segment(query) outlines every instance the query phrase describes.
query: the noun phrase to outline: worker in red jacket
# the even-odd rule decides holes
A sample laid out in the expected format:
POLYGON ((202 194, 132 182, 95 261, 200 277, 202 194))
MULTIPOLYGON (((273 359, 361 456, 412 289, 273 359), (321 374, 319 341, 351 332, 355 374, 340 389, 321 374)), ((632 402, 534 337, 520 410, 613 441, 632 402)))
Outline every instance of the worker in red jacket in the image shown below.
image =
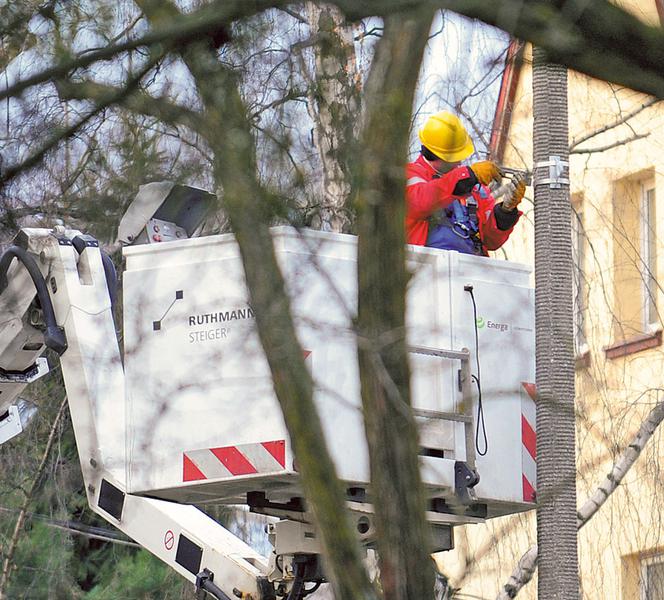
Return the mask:
POLYGON ((405 224, 408 243, 478 255, 487 256, 487 251, 499 249, 508 238, 522 213, 516 209, 525 192, 525 183, 519 180, 508 189, 507 196, 502 203, 497 203, 487 186, 493 181, 500 181, 501 174, 497 165, 490 161, 478 161, 469 167, 459 164, 474 152, 474 146, 466 130, 457 116, 447 111, 442 111, 430 117, 418 134, 422 144, 420 157, 406 166, 406 202, 407 206, 405 224))

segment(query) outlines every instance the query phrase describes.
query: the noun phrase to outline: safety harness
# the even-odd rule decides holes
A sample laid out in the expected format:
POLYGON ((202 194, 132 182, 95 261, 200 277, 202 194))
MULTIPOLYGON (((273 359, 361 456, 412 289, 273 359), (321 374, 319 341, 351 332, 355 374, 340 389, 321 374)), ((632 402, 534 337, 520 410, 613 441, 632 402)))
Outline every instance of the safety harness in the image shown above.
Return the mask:
POLYGON ((486 254, 480 237, 477 200, 473 195, 469 195, 463 203, 460 199, 456 199, 444 209, 435 212, 429 219, 429 229, 426 246, 442 249, 453 250, 468 254, 481 255, 486 254))

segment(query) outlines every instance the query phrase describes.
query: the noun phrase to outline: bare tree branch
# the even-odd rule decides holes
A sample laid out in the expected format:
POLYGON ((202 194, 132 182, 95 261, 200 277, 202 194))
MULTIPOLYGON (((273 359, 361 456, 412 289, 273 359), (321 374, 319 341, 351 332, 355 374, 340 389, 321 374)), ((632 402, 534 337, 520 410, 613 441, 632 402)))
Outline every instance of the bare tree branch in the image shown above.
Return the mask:
POLYGON ((660 101, 658 99, 652 98, 633 110, 619 118, 615 121, 603 127, 584 135, 577 139, 573 140, 569 148, 570 153, 574 153, 574 149, 581 144, 586 141, 609 130, 617 127, 623 124, 647 108, 660 101))
POLYGON ((16 550, 27 514, 27 509, 32 499, 42 478, 51 450, 55 441, 59 426, 67 404, 67 397, 65 396, 62 401, 52 424, 48 439, 42 455, 41 461, 38 467, 29 490, 25 493, 25 497, 18 516, 11 539, 6 551, 1 575, 0 576, 0 600, 6 599, 5 591, 9 580, 13 558, 16 550))
POLYGON ((635 134, 627 138, 616 141, 603 146, 601 146, 589 149, 583 149, 577 148, 573 150, 570 150, 569 154, 587 154, 600 153, 616 147, 624 145, 633 141, 649 137, 650 132, 643 134, 635 134))
POLYGON ((253 112, 249 115, 249 119, 254 120, 263 113, 269 110, 280 106, 290 101, 306 97, 307 93, 303 91, 295 89, 291 89, 283 96, 274 100, 266 105, 262 106, 257 110, 253 112))
POLYGON ((155 65, 161 58, 161 54, 150 60, 134 75, 129 78, 124 87, 115 89, 111 88, 108 94, 100 98, 96 105, 75 123, 53 136, 36 151, 18 164, 10 167, 0 175, 0 185, 5 184, 20 173, 33 167, 40 163, 46 154, 65 140, 70 138, 94 117, 107 108, 120 103, 124 97, 131 93, 144 77, 155 65))
POLYGON ((404 186, 403 157, 407 152, 409 120, 418 73, 413 66, 420 64, 434 12, 424 7, 385 18, 385 33, 378 45, 367 84, 366 116, 362 138, 362 159, 359 166, 356 194, 358 243, 358 331, 364 342, 357 345, 365 428, 369 449, 373 495, 381 500, 374 505, 383 596, 386 600, 429 599, 435 582, 427 557, 429 534, 424 516, 425 498, 417 461, 418 447, 417 429, 411 414, 405 417, 403 411, 410 403, 408 354, 405 337, 405 292, 408 280, 405 257, 404 199, 393 191, 404 186))
POLYGON ((85 52, 78 56, 68 57, 53 66, 14 84, 0 92, 0 100, 18 95, 30 87, 67 76, 71 71, 88 66, 96 62, 110 60, 123 53, 143 47, 148 47, 162 44, 172 49, 197 41, 216 32, 222 27, 239 18, 257 13, 282 3, 278 0, 256 0, 252 2, 241 0, 217 0, 197 11, 182 15, 176 20, 166 21, 142 37, 119 44, 108 46, 94 52, 85 52))
MULTIPOLYGON (((664 419, 664 402, 659 402, 650 412, 648 416, 643 422, 633 440, 623 451, 607 476, 577 512, 577 529, 581 528, 592 518, 621 483, 627 473, 635 463, 643 450, 645 446, 664 419)), ((533 546, 523 555, 514 571, 497 596, 496 600, 509 600, 515 598, 518 593, 531 579, 536 569, 537 563, 537 547, 533 546)))
POLYGON ((136 92, 129 94, 120 94, 121 90, 108 85, 100 84, 92 81, 74 82, 67 80, 58 80, 56 86, 61 100, 90 100, 94 102, 101 102, 114 94, 119 94, 119 104, 132 111, 143 115, 155 117, 167 124, 175 126, 180 125, 187 127, 193 131, 200 133, 205 127, 204 120, 199 113, 175 103, 165 97, 155 97, 143 92, 136 92))
POLYGON ((392 0, 388 3, 383 0, 366 0, 360 3, 355 0, 336 0, 336 4, 353 20, 373 15, 384 15, 401 10, 412 10, 415 5, 449 9, 466 16, 479 19, 506 31, 521 39, 529 41, 546 51, 548 60, 553 63, 562 64, 593 77, 616 83, 664 99, 664 29, 644 24, 635 16, 606 0, 591 0, 576 4, 574 9, 569 9, 569 3, 564 0, 503 0, 499 2, 489 2, 482 0, 392 0), (630 43, 617 45, 614 40, 630 38, 630 43))
POLYGON ((280 10, 285 13, 294 18, 301 23, 306 25, 309 21, 299 13, 292 9, 287 6, 283 6, 285 7, 280 7, 280 10))

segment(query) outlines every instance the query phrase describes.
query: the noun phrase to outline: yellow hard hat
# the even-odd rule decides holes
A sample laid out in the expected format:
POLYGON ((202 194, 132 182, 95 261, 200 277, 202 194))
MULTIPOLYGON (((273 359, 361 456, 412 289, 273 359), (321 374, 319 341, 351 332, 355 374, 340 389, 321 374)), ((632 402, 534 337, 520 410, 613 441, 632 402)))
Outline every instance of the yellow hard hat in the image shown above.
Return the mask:
POLYGON ((419 139, 424 146, 441 159, 447 162, 458 162, 470 156, 474 151, 474 146, 467 131, 457 116, 447 111, 441 111, 428 118, 423 128, 419 132, 419 139))

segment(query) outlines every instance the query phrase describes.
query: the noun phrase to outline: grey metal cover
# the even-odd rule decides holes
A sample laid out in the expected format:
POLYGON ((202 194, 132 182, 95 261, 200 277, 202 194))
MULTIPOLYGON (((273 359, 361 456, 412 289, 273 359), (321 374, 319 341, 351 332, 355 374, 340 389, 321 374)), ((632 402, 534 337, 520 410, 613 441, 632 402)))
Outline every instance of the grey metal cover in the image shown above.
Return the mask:
POLYGON ((135 243, 149 219, 155 218, 175 224, 185 229, 189 238, 214 208, 216 200, 216 195, 194 187, 164 181, 150 183, 140 186, 137 195, 128 208, 121 220, 118 231, 118 241, 124 245, 135 243))

